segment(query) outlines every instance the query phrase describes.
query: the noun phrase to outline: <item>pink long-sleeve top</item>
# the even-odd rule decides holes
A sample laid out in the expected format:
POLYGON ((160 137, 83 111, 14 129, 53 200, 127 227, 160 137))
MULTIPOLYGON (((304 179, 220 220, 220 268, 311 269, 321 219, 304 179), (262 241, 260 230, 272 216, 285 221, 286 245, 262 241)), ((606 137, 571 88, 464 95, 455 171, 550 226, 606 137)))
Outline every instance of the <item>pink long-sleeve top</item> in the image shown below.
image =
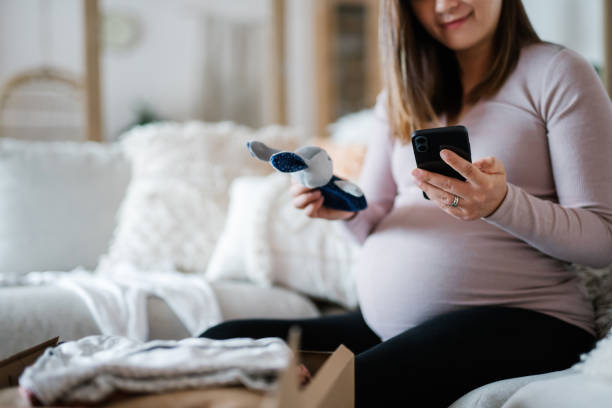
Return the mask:
POLYGON ((516 68, 496 95, 480 101, 458 122, 468 128, 473 160, 492 155, 502 161, 507 171, 508 193, 499 208, 489 216, 472 222, 455 219, 424 198, 410 174, 416 166, 411 145, 391 138, 383 93, 375 109, 379 130, 371 135, 360 182, 370 206, 350 221, 342 221, 356 240, 363 244, 355 272, 361 310, 368 325, 384 340, 441 313, 469 306, 496 305, 530 309, 553 316, 594 333, 593 308, 584 296, 578 278, 566 269, 568 262, 600 267, 612 263, 612 105, 592 66, 576 53, 553 44, 544 43, 524 47, 516 68))

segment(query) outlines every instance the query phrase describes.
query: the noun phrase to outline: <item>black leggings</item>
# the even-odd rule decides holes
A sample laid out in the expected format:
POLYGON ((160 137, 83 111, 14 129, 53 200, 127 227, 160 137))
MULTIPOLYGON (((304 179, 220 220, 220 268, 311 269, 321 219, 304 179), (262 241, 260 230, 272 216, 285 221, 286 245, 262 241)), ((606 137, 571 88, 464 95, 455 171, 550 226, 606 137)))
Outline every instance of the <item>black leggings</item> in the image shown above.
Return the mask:
POLYGON ((355 398, 357 407, 447 407, 464 394, 482 385, 498 380, 565 369, 579 360, 579 355, 594 346, 595 338, 585 330, 548 315, 524 309, 500 307, 474 307, 437 316, 384 342, 368 327, 359 311, 344 314, 297 320, 257 319, 227 321, 207 330, 200 337, 219 339, 238 337, 287 337, 289 326, 296 325, 302 328, 302 349, 332 351, 342 343, 355 353, 355 398))

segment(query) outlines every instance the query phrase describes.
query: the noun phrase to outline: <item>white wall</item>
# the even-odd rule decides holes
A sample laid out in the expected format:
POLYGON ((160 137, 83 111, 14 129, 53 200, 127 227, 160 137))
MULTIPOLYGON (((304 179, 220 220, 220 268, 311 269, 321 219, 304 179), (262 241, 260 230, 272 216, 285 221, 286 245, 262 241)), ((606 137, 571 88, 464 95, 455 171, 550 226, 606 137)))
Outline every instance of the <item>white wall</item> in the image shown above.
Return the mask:
POLYGON ((82 32, 80 0, 64 0, 60 1, 40 0, 1 0, 0 5, 0 84, 19 71, 38 67, 43 64, 59 66, 77 73, 81 73, 82 61, 82 32), (44 19, 42 13, 46 11, 44 19))
POLYGON ((104 112, 105 123, 109 135, 117 135, 131 120, 135 106, 147 102, 163 119, 184 120, 201 117, 202 94, 207 84, 202 83, 204 57, 206 52, 202 26, 206 12, 230 16, 234 19, 259 20, 266 18, 269 12, 266 0, 184 0, 180 1, 154 0, 103 0, 101 6, 103 12, 122 13, 133 16, 139 23, 141 33, 139 42, 131 49, 123 51, 108 51, 103 54, 104 112))
POLYGON ((195 99, 195 67, 199 57, 197 43, 198 31, 196 26, 197 20, 189 16, 186 11, 174 6, 175 2, 164 2, 152 1, 149 7, 141 1, 103 0, 101 4, 102 12, 113 12, 135 17, 140 38, 132 48, 125 50, 107 50, 102 53, 101 66, 103 89, 103 115, 106 134, 114 137, 134 119, 134 110, 139 104, 147 103, 160 116, 177 120, 189 119, 195 99))
MULTIPOLYGON (((146 101, 157 113, 168 119, 181 120, 197 117, 202 85, 201 61, 206 52, 202 40, 201 16, 205 9, 247 19, 268 13, 265 0, 101 0, 102 9, 131 15, 139 22, 140 40, 131 50, 105 50, 102 59, 104 125, 106 138, 113 138, 134 119, 133 109, 142 101, 146 101)), ((81 0, 0 0, 0 84, 21 70, 49 63, 82 74, 82 21, 81 0), (48 19, 41 20, 41 12, 46 6, 48 19)), ((286 65, 288 122, 303 129, 307 135, 314 133, 315 99, 313 39, 316 28, 313 12, 313 0, 286 0, 286 65)), ((602 16, 602 0, 524 0, 527 11, 537 31, 544 39, 563 44, 580 52, 593 62, 599 64, 603 61, 602 16)))
POLYGON ((527 12, 534 27, 543 40, 549 41, 561 44, 580 53, 595 64, 602 65, 604 59, 603 52, 604 48, 603 27, 603 0, 523 0, 527 12))

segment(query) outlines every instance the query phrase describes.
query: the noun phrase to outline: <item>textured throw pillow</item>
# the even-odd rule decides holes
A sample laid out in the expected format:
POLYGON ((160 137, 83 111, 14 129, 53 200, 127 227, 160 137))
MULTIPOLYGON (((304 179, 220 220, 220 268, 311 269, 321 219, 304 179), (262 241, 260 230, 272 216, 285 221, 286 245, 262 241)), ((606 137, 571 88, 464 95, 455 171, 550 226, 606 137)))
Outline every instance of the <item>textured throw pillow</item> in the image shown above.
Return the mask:
POLYGON ((261 285, 277 285, 287 287, 313 297, 333 301, 351 309, 357 305, 356 289, 351 270, 359 248, 348 236, 340 222, 308 218, 302 211, 293 208, 290 191, 290 177, 283 174, 273 174, 266 177, 239 178, 231 185, 231 202, 227 222, 210 262, 207 277, 212 280, 237 279, 250 280, 261 285))
POLYGON ((587 297, 593 304, 595 315, 595 322, 597 333, 600 337, 604 337, 612 328, 612 264, 605 268, 597 269, 579 265, 573 264, 568 267, 574 272, 577 273, 580 277, 586 290, 587 297))
POLYGON ((108 255, 103 258, 99 271, 112 270, 117 264, 128 263, 141 270, 174 270, 191 273, 204 273, 212 251, 224 225, 229 200, 227 189, 233 179, 240 176, 269 174, 273 169, 267 164, 251 158, 246 147, 247 140, 256 139, 275 147, 294 150, 301 137, 293 130, 276 126, 271 126, 257 131, 227 122, 217 123, 189 122, 185 123, 159 123, 135 128, 123 136, 121 143, 127 156, 131 162, 133 176, 124 202, 121 207, 119 220, 108 255))
POLYGON ((81 266, 90 269, 95 268, 99 258, 107 249, 115 223, 117 212, 130 178, 130 168, 118 145, 89 142, 52 142, 16 140, 0 138, 0 273, 11 272, 15 273, 47 270, 66 271, 81 266))

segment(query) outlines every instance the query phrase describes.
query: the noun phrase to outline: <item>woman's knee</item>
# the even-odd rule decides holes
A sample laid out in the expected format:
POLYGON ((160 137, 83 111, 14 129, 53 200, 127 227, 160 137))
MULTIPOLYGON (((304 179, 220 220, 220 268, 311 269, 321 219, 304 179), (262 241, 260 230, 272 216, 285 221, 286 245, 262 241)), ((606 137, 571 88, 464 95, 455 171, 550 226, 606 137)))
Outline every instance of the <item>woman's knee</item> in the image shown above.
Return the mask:
POLYGON ((227 321, 216 325, 209 328, 199 336, 212 339, 227 339, 239 337, 246 337, 241 334, 242 331, 239 322, 235 321, 227 321))

